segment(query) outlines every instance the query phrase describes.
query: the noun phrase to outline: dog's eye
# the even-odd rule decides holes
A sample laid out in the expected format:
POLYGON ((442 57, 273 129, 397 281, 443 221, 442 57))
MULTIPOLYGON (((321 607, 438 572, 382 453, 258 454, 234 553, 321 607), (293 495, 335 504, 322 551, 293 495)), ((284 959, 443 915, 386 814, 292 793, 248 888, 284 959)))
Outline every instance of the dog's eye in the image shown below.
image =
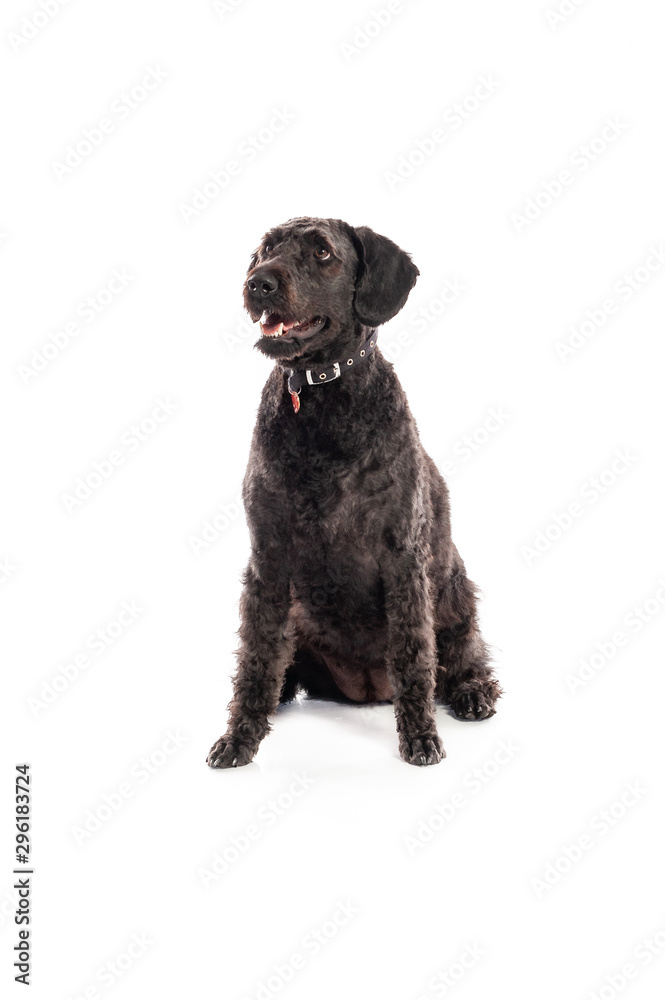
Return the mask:
POLYGON ((321 246, 316 249, 314 253, 316 258, 320 260, 326 260, 330 258, 330 253, 325 247, 321 246))
POLYGON ((264 248, 264 254, 268 255, 272 251, 273 247, 271 244, 267 244, 264 248))

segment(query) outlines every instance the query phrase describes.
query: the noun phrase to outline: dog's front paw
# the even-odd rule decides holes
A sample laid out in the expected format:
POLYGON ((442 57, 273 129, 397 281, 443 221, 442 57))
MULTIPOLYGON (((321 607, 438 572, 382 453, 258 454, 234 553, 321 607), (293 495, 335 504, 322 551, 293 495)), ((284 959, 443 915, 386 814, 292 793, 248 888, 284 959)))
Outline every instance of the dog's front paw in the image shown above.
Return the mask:
POLYGON ((427 736, 410 738, 402 736, 400 740, 400 755, 407 763, 420 766, 435 764, 445 757, 446 753, 439 735, 434 733, 427 736))
POLYGON ((211 749, 207 758, 207 764, 213 768, 221 768, 236 767, 246 765, 253 759, 257 748, 239 740, 232 735, 227 734, 218 740, 211 749))
POLYGON ((459 685, 450 701, 450 707, 458 718, 470 720, 478 720, 488 718, 495 714, 495 704, 501 694, 501 690, 497 682, 492 678, 468 681, 459 685))

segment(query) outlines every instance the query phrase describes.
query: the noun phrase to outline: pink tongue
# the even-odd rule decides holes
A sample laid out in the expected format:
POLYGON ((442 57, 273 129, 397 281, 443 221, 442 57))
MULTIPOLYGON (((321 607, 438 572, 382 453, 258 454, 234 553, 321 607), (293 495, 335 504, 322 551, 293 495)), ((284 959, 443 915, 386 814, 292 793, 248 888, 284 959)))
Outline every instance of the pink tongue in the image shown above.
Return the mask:
POLYGON ((263 334, 268 336, 273 334, 281 325, 283 326, 283 331, 286 332, 296 325, 293 321, 285 322, 282 324, 281 321, 275 322, 271 324, 262 321, 261 325, 263 334))

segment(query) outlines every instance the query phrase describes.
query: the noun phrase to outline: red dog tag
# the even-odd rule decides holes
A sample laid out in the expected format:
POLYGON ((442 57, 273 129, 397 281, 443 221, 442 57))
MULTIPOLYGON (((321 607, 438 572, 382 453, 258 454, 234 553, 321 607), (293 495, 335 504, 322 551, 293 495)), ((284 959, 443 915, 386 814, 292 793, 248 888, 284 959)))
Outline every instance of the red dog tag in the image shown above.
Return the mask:
POLYGON ((291 397, 293 406, 295 413, 299 413, 300 405, 299 394, 295 392, 290 392, 291 397))

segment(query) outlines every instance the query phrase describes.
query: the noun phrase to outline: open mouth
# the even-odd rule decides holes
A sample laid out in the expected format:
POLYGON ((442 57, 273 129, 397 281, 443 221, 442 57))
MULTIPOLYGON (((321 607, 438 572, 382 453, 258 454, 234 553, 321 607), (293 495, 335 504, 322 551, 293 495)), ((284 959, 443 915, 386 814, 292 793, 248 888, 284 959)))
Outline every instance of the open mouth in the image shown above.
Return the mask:
POLYGON ((327 320, 319 316, 304 320, 285 320, 275 313, 265 311, 261 317, 260 322, 261 333, 264 337, 289 339, 310 337, 321 330, 327 320))

